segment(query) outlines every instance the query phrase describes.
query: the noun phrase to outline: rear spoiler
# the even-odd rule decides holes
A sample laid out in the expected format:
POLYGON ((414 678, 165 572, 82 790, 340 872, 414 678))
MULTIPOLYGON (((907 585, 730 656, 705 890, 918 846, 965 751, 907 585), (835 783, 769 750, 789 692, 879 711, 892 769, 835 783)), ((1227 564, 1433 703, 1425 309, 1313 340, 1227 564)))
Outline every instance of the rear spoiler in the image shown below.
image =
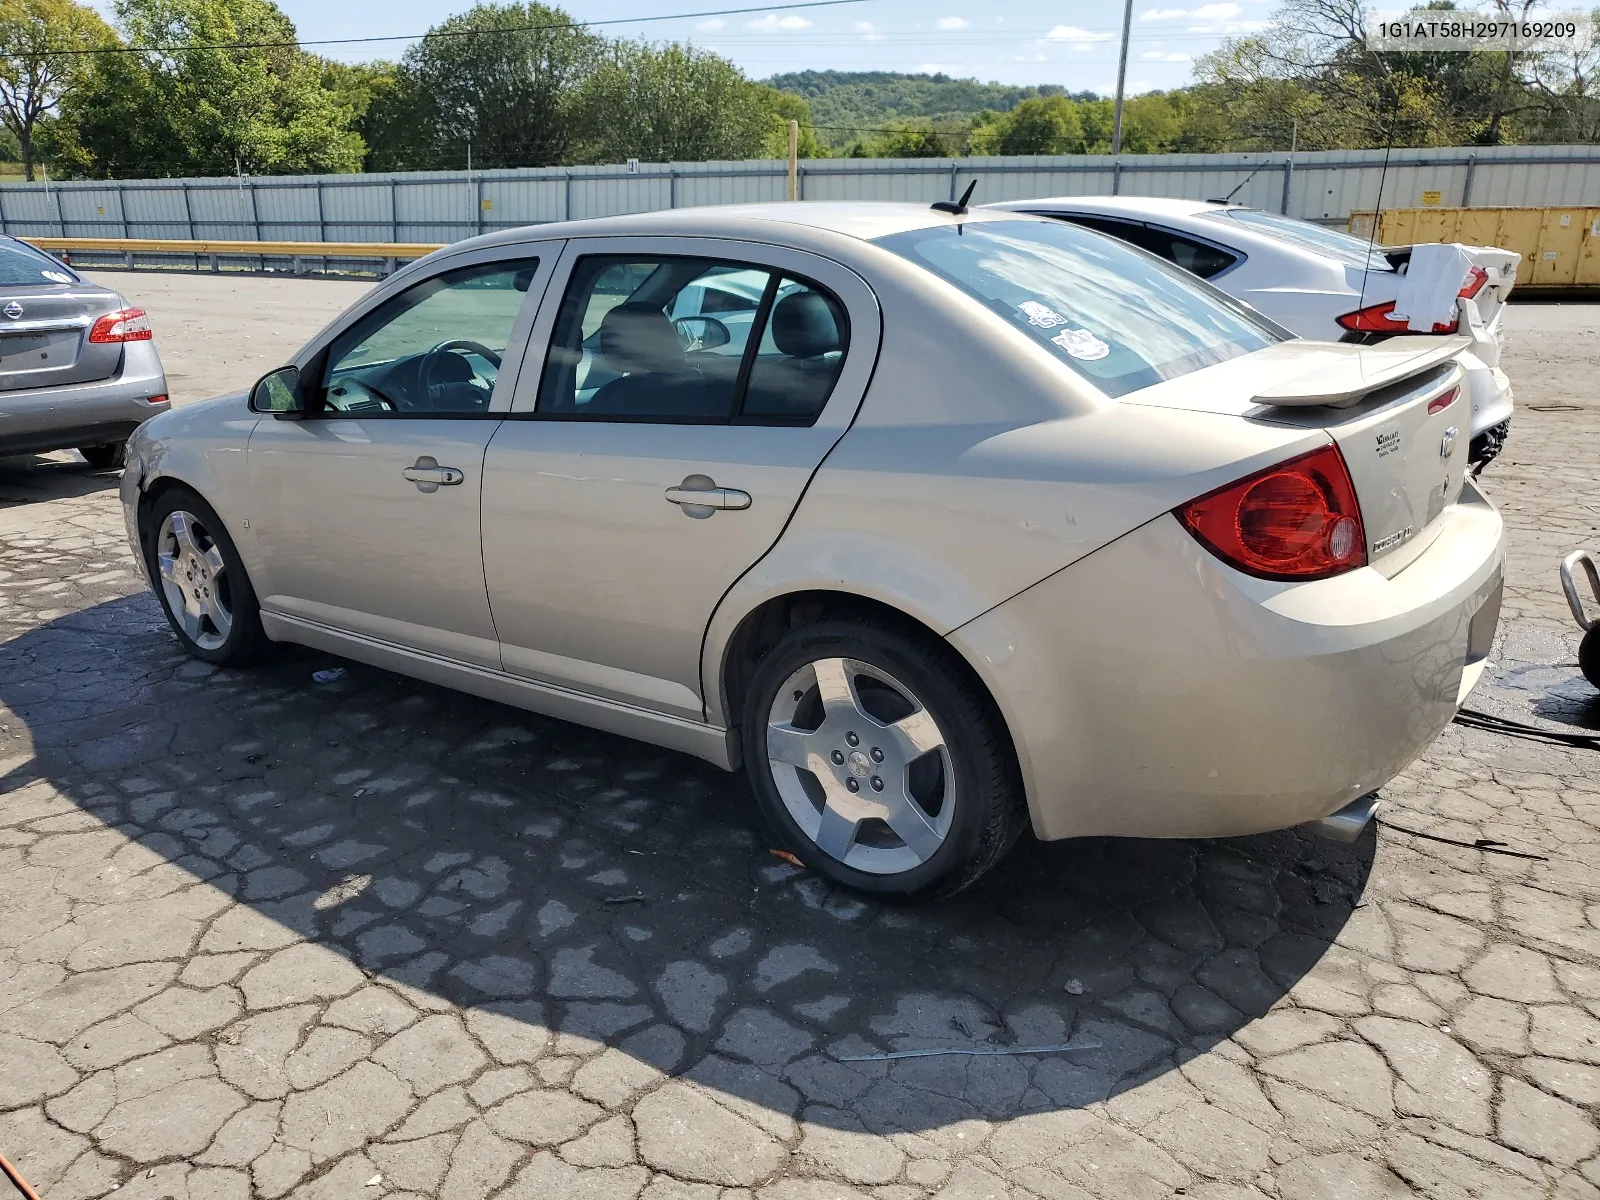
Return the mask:
POLYGON ((1285 344, 1311 369, 1267 388, 1253 396, 1254 403, 1274 407, 1352 407, 1375 391, 1427 373, 1452 360, 1473 343, 1467 336, 1431 337, 1396 337, 1371 346, 1346 343, 1310 343, 1298 340, 1285 344))

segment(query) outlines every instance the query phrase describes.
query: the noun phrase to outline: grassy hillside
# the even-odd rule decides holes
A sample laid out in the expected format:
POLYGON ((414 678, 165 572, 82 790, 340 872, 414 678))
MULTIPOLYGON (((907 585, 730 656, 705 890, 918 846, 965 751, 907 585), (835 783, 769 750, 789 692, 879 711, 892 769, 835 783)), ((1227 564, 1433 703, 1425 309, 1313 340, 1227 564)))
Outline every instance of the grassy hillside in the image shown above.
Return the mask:
POLYGON ((1065 94, 1077 99, 1094 99, 1091 92, 1070 93, 1059 85, 1019 87, 954 78, 943 74, 925 75, 884 72, 804 71, 777 75, 766 81, 770 86, 801 95, 807 100, 819 140, 838 148, 861 139, 856 130, 876 130, 905 121, 941 123, 963 121, 982 110, 1008 111, 1027 98, 1065 94))

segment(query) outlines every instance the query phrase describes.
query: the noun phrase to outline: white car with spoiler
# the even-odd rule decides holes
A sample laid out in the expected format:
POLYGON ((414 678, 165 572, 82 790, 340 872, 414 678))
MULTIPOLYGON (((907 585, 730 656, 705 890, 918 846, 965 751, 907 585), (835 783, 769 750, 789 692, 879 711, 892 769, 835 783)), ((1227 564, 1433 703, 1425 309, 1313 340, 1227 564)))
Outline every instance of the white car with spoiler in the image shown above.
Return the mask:
POLYGON ((1469 340, 1460 356, 1472 409, 1469 459, 1479 470, 1498 454, 1507 436, 1513 407, 1511 383, 1500 367, 1502 307, 1513 288, 1521 255, 1505 249, 1438 245, 1380 247, 1342 231, 1273 213, 1225 203, 1128 196, 1075 196, 999 203, 988 207, 1045 215, 1115 236, 1180 265, 1302 337, 1368 345, 1398 336, 1465 336, 1469 340))
POLYGON ((1056 220, 949 205, 807 203, 698 208, 515 229, 457 243, 394 274, 251 390, 157 416, 133 436, 121 489, 134 550, 185 649, 210 663, 234 663, 292 641, 743 769, 777 839, 827 878, 870 893, 930 896, 958 890, 991 868, 1025 827, 1044 838, 1229 836, 1304 824, 1354 838, 1372 814, 1371 793, 1408 765, 1451 720, 1484 668, 1499 611, 1504 552, 1502 519, 1468 475, 1462 337, 1331 345, 1299 339, 1184 272, 1112 238, 1056 220))

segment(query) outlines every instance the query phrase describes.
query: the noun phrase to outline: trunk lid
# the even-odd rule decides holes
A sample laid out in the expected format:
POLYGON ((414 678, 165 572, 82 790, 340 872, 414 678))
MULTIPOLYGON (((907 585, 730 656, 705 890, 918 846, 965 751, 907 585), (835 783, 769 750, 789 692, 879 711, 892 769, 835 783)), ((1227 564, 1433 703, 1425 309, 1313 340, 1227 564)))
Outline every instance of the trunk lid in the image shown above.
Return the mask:
POLYGON ((1466 337, 1393 339, 1372 346, 1292 340, 1128 395, 1118 402, 1203 411, 1255 422, 1326 432, 1340 449, 1360 503, 1369 561, 1379 569, 1394 555, 1393 569, 1427 545, 1445 508, 1456 501, 1464 483, 1470 434, 1470 407, 1463 370, 1454 358, 1471 344, 1466 337))
POLYGON ((120 297, 114 292, 82 283, 0 287, 0 392, 97 381, 114 375, 122 362, 121 344, 90 344, 87 336, 97 317, 122 306, 120 297))

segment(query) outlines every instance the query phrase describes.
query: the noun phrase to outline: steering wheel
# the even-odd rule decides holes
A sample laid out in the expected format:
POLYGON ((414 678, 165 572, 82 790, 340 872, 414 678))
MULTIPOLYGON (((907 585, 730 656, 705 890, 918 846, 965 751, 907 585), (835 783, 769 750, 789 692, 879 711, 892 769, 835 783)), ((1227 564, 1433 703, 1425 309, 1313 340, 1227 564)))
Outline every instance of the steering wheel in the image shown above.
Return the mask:
MULTIPOLYGON (((474 354, 488 361, 498 370, 502 363, 500 354, 478 342, 468 339, 450 339, 437 344, 423 355, 419 363, 418 378, 423 394, 432 396, 439 384, 446 383, 465 382, 460 380, 441 380, 437 378, 445 355, 458 352, 474 354)), ((488 400, 486 396, 481 404, 473 404, 474 408, 486 406, 488 400)))

